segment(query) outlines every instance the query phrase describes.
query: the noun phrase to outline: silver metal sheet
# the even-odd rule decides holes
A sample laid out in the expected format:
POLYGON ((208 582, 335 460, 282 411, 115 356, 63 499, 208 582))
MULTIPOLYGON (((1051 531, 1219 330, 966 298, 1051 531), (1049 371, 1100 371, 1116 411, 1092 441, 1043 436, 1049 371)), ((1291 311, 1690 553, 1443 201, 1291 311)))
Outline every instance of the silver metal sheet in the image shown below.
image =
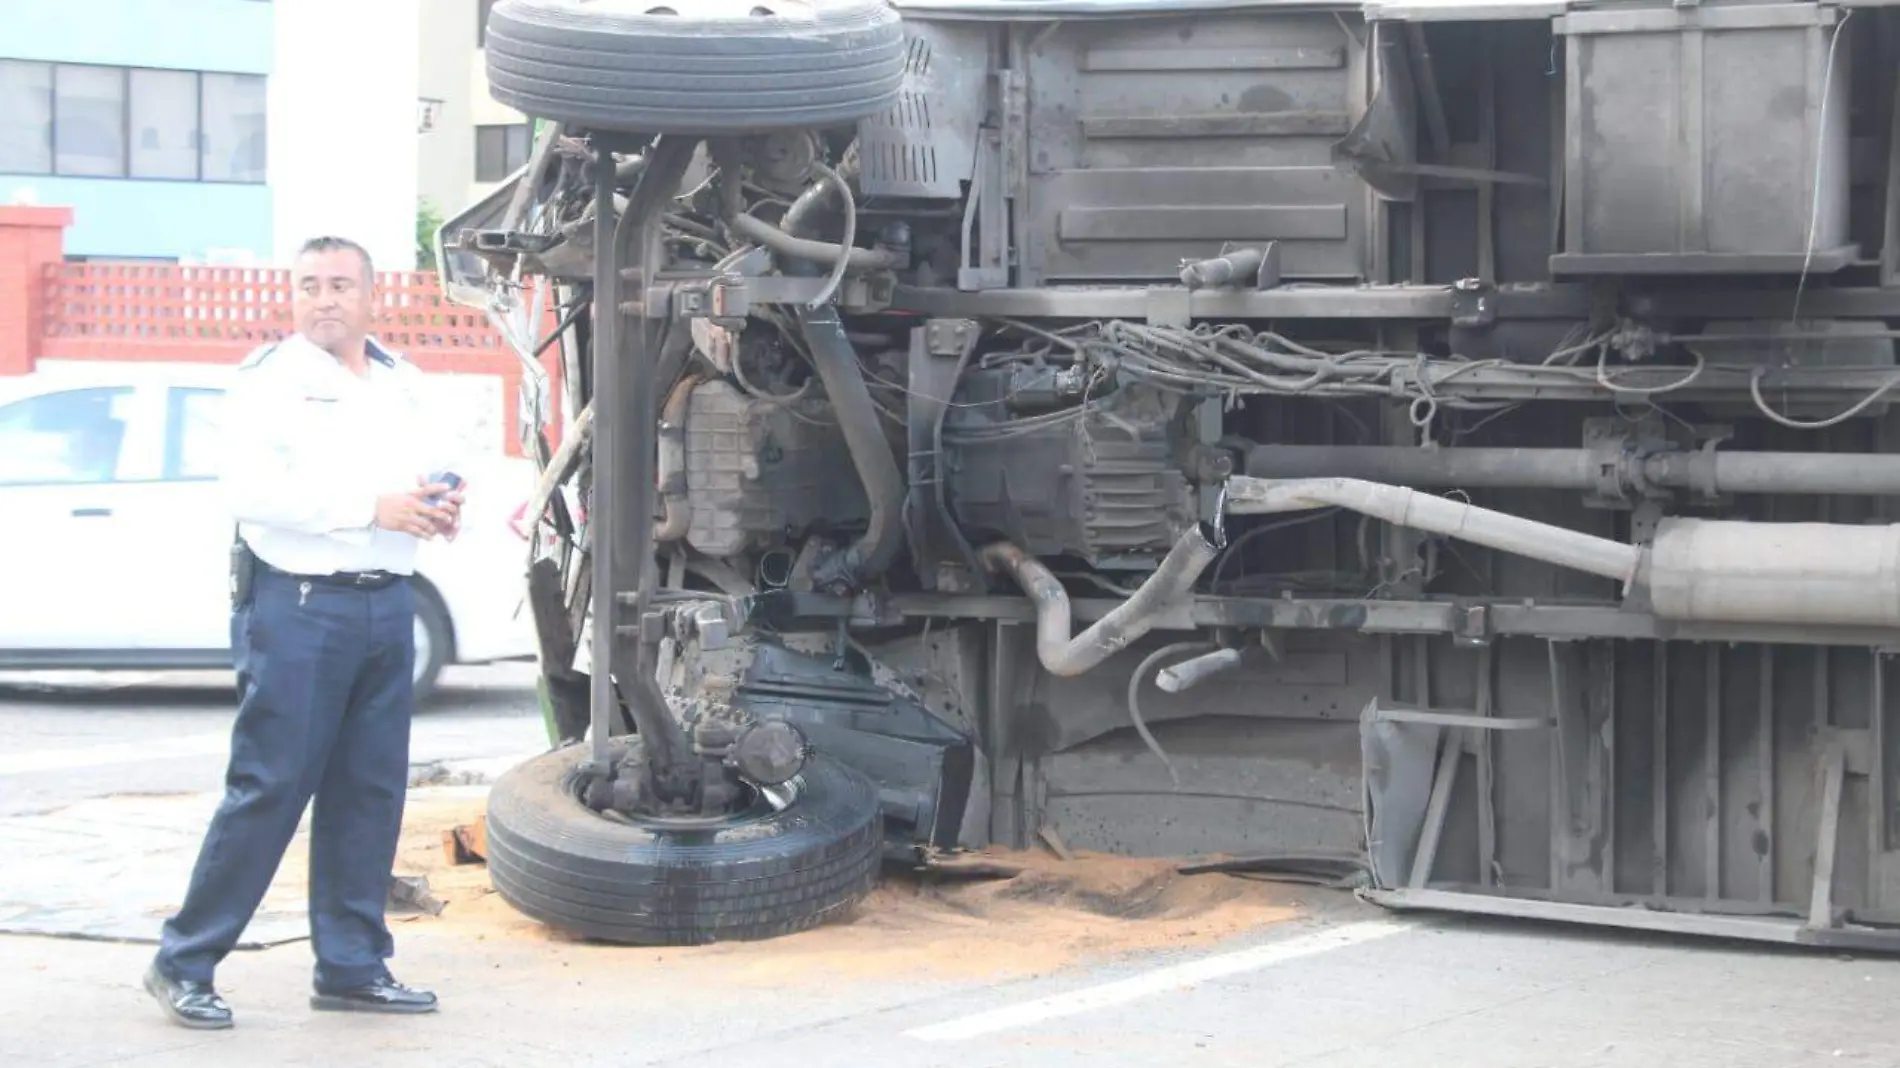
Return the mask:
MULTIPOLYGON (((1031 19, 1145 16, 1158 14, 1256 11, 1266 9, 1351 12, 1360 11, 1369 19, 1534 19, 1561 16, 1570 5, 1562 0, 1396 0, 1389 2, 1319 4, 1304 0, 893 0, 893 5, 909 18, 923 17, 982 20, 1027 20, 1031 19)), ((1887 0, 1850 0, 1849 6, 1870 5, 1887 0)))
POLYGON ((989 54, 988 32, 980 27, 912 21, 906 27, 909 48, 904 82, 898 101, 888 110, 859 122, 860 183, 866 195, 946 199, 961 198, 964 185, 974 177, 979 129, 986 109, 989 54))
POLYGON ((1041 36, 1028 54, 1027 204, 1018 284, 1175 280, 1183 262, 1215 256, 1232 245, 1274 243, 1288 279, 1359 279, 1365 274, 1362 258, 1367 207, 1362 184, 1332 163, 1331 146, 1355 105, 1355 85, 1364 47, 1345 22, 1328 12, 1287 10, 1245 16, 1122 20, 1103 24, 1063 24, 1041 36))
POLYGON ((1368 21, 1413 21, 1543 20, 1562 16, 1569 7, 1565 0, 1388 0, 1372 0, 1361 8, 1368 21))
POLYGON ((1354 11, 1355 4, 1316 4, 1306 0, 893 0, 893 6, 909 17, 920 16, 1004 20, 1013 19, 1115 17, 1181 13, 1185 14, 1270 9, 1354 11))
POLYGON ((1852 47, 1842 47, 1838 12, 1812 4, 1764 4, 1675 8, 1663 5, 1568 13, 1555 25, 1566 46, 1566 242, 1552 268, 1563 273, 1795 273, 1839 268, 1854 255, 1848 239, 1848 111, 1852 47))
POLYGON ((1181 779, 1177 788, 1162 764, 1128 731, 1039 759, 1042 782, 1033 804, 1031 827, 1051 825, 1073 849, 1150 856, 1214 855, 1239 856, 1270 852, 1357 854, 1363 831, 1355 724, 1261 720, 1242 734, 1210 727, 1207 722, 1159 725, 1155 732, 1181 779))

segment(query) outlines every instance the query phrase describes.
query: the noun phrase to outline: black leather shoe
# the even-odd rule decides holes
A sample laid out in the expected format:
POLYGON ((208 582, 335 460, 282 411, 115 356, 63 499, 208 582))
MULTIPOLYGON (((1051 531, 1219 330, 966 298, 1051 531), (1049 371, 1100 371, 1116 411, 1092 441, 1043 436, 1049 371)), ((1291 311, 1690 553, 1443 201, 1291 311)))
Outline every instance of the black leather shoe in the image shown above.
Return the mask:
POLYGON ((434 1012, 437 1007, 437 998, 433 993, 409 988, 387 974, 366 984, 352 988, 329 990, 318 988, 311 1000, 312 1009, 327 1011, 342 1011, 413 1014, 434 1012))
POLYGON ((208 1030, 232 1028, 234 1022, 230 1008, 210 983, 174 980, 162 974, 154 962, 145 975, 144 987, 176 1023, 187 1028, 208 1030))

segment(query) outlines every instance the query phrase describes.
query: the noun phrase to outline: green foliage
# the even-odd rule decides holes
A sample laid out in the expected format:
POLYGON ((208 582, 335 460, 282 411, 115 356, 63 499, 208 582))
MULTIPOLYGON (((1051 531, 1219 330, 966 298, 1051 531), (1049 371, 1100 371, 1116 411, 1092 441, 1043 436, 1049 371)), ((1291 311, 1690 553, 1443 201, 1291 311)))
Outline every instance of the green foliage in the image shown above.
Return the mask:
POLYGON ((443 215, 426 197, 418 198, 416 221, 416 270, 432 271, 436 267, 434 249, 436 235, 445 222, 443 215))

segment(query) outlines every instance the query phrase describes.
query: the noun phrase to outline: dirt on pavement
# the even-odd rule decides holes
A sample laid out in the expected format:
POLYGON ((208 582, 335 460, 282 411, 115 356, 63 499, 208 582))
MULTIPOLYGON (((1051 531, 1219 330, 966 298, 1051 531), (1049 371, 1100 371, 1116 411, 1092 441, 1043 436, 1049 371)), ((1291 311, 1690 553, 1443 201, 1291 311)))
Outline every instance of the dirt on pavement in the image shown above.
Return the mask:
MULTIPOLYGON (((1080 854, 1069 860, 1034 851, 985 853, 983 857, 1019 874, 1007 877, 937 876, 890 872, 853 917, 809 932, 761 943, 728 943, 705 947, 638 950, 641 960, 671 965, 716 964, 726 981, 772 985, 823 973, 852 978, 981 979, 1029 977, 1141 951, 1206 944, 1294 918, 1293 893, 1281 886, 1218 874, 1180 876, 1175 862, 1080 854)), ((484 800, 467 792, 423 790, 411 792, 397 874, 426 876, 432 894, 447 905, 439 915, 402 915, 405 930, 482 939, 528 939, 553 943, 604 966, 624 961, 628 948, 584 943, 519 914, 494 892, 483 864, 450 864, 443 846, 443 833, 482 815, 484 800)), ((302 885, 302 843, 289 850, 278 884, 302 885)))

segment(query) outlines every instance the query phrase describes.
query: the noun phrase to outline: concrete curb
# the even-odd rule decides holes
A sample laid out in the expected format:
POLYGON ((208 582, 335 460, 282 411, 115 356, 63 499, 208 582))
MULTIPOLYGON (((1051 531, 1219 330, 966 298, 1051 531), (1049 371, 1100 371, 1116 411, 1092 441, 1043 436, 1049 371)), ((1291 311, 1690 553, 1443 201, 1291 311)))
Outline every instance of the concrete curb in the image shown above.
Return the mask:
POLYGON ((509 769, 539 754, 529 753, 505 756, 474 759, 433 761, 411 765, 408 786, 412 788, 439 786, 461 786, 488 785, 509 769))

